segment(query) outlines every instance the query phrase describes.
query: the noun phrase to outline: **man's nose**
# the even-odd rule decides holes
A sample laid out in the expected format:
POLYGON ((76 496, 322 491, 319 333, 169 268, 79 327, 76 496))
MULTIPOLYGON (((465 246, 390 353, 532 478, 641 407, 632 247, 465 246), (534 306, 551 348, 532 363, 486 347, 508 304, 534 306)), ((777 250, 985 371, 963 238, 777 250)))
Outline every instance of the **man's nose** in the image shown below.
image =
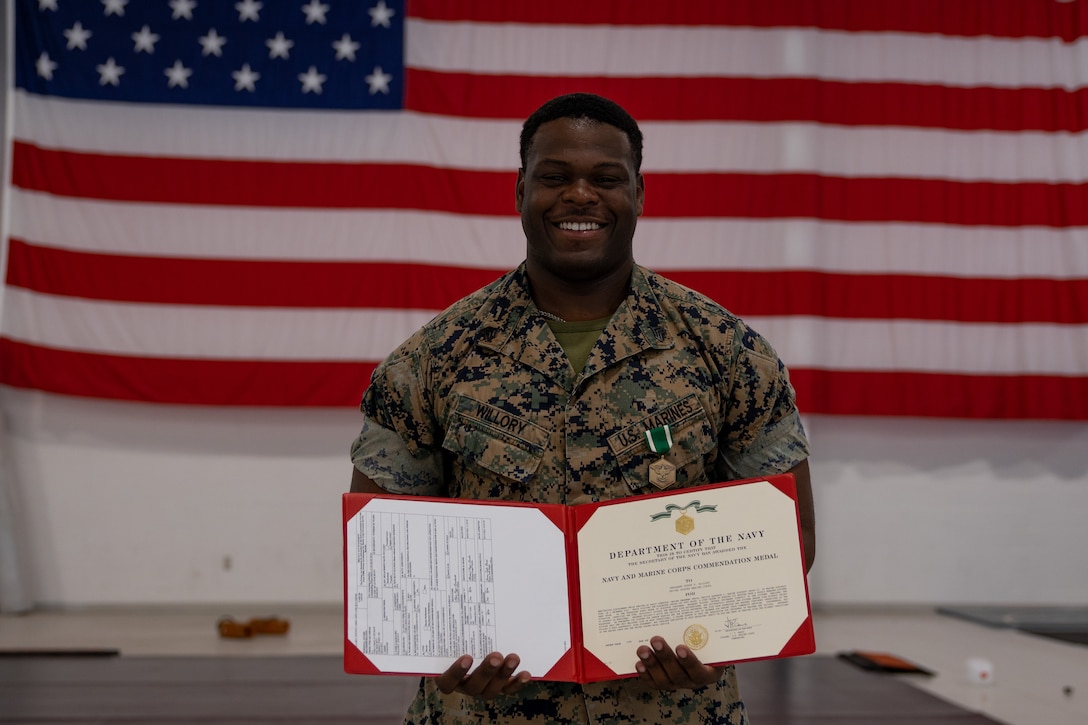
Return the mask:
POLYGON ((598 197, 596 191, 591 183, 585 179, 574 179, 568 186, 564 195, 564 200, 574 204, 583 205, 597 202, 598 197))

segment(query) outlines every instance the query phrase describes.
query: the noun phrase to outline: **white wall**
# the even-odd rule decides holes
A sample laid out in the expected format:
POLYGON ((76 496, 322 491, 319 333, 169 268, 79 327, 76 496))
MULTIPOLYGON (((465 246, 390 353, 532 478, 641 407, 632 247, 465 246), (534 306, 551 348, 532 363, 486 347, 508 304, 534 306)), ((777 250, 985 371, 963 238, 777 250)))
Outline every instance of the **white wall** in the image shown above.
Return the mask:
MULTIPOLYGON (((347 450, 361 420, 355 410, 226 410, 109 403, 3 389, 0 393, 29 541, 33 584, 38 602, 54 606, 118 604, 335 603, 341 598, 339 500, 351 477, 347 450)), ((811 578, 813 600, 823 604, 949 604, 956 603, 1083 604, 1088 601, 1088 452, 1088 424, 840 418, 820 416, 806 419, 815 452, 812 461, 819 527, 818 562, 811 578)))
POLYGON ((154 604, 248 602, 319 603, 339 601, 341 594, 340 494, 347 489, 351 468, 347 452, 361 421, 357 411, 283 410, 229 410, 113 403, 7 390, 1 394, 29 537, 33 585, 39 602, 59 606, 144 603, 154 604))
POLYGON ((814 600, 824 603, 895 603, 918 604, 993 603, 1082 605, 1088 602, 1088 425, 1080 423, 838 418, 823 416, 809 420, 818 526, 817 561, 810 580, 814 600))

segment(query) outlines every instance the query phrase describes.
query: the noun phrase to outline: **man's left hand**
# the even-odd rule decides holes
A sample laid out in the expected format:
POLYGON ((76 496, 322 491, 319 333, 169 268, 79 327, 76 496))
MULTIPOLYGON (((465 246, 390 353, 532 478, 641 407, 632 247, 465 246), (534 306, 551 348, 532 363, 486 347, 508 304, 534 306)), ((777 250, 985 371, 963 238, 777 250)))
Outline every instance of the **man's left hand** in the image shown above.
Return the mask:
POLYGON ((674 651, 662 637, 652 637, 649 646, 644 645, 638 648, 637 653, 639 660, 635 666, 640 680, 657 689, 665 690, 682 689, 692 689, 710 684, 718 680, 722 675, 724 668, 703 665, 688 647, 680 644, 674 651))

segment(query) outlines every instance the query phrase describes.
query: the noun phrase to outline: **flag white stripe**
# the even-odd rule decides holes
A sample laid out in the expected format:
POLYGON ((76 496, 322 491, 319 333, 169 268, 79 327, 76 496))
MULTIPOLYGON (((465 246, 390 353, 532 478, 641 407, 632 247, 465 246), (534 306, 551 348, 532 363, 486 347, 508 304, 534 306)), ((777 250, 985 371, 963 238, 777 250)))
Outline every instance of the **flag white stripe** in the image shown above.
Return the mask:
MULTIPOLYGON (((108 303, 38 294, 10 288, 5 302, 9 310, 7 335, 14 340, 62 349, 111 354, 192 359, 317 360, 380 360, 434 315, 425 311, 341 310, 292 310, 108 303)), ((746 321, 771 340, 790 367, 848 370, 895 370, 969 373, 1079 375, 1088 367, 1088 325, 1006 324, 970 324, 941 322, 844 320, 809 317, 751 317, 746 321)))
POLYGON ((745 317, 746 322, 770 340, 788 367, 842 370, 903 371, 1027 375, 1083 375, 1088 366, 1088 325, 1024 324, 978 324, 900 320, 884 321, 853 320, 807 317, 745 317))
POLYGON ((1088 82, 1080 70, 1088 66, 1088 38, 1067 43, 1058 38, 1020 38, 964 37, 888 32, 853 32, 800 28, 750 28, 711 26, 587 26, 434 21, 409 18, 405 24, 407 67, 447 72, 541 76, 692 77, 797 77, 831 79, 852 82, 870 81, 920 83, 963 86, 1080 88, 1088 82), (501 53, 503 47, 518 47, 518 53, 501 53))
POLYGON ((316 360, 380 360, 390 353, 400 342, 434 316, 434 311, 388 310, 323 310, 175 305, 152 305, 95 301, 47 295, 9 287, 5 298, 6 336, 18 341, 80 352, 186 359, 316 360))
MULTIPOLYGON (((355 163, 405 163, 461 169, 511 172, 518 167, 519 122, 460 119, 411 113, 368 116, 364 133, 361 119, 352 113, 277 112, 95 103, 38 97, 19 91, 14 106, 15 138, 46 148, 131 155, 164 155, 187 158, 355 163), (205 131, 214 124, 215 134, 205 131)), ((887 177, 973 181, 1088 182, 1088 132, 1073 133, 964 131, 894 127, 847 127, 803 123, 647 122, 640 124, 646 137, 644 172, 816 173, 844 177, 887 177)))
POLYGON ((517 168, 518 122, 458 119, 407 112, 387 113, 339 111, 285 111, 147 104, 125 104, 39 96, 16 89, 12 125, 14 138, 47 148, 108 154, 180 157, 184 158, 348 163, 375 162, 425 163, 463 169, 517 168), (511 143, 497 150, 496 138, 509 138, 511 143))
POLYGON ((1083 160, 1088 157, 1088 132, 1074 133, 962 131, 893 127, 851 127, 798 123, 673 123, 642 123, 645 139, 644 170, 697 172, 810 173, 846 177, 890 177, 968 181, 1035 181, 1049 183, 1084 181, 1088 175, 1083 160))
MULTIPOLYGON (((309 210, 142 204, 69 199, 13 189, 10 235, 34 244, 81 252, 181 258, 396 262, 410 262, 485 269, 508 269, 524 259, 525 241, 517 216, 507 218, 393 210, 309 210)), ((642 218, 635 237, 636 260, 657 270, 687 269, 762 270, 807 269, 830 272, 933 275, 954 277, 1088 279, 1088 228, 1003 228, 929 224, 824 222, 815 220, 679 219, 642 218)))
POLYGON ((63 198, 15 189, 10 233, 13 237, 41 245, 82 252, 163 257, 218 259, 415 262, 490 269, 512 267, 524 258, 525 240, 511 200, 511 217, 478 216, 419 211, 377 210, 251 208, 114 202, 63 198))

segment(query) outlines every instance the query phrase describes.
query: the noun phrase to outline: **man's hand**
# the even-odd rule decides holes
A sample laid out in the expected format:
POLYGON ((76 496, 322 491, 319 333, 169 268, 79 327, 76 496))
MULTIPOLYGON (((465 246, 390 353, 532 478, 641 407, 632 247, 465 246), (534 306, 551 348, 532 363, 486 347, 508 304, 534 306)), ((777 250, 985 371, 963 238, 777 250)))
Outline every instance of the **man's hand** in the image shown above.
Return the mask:
POLYGON ((659 690, 692 689, 716 682, 722 675, 724 668, 703 665, 687 646, 679 645, 674 651, 662 637, 652 637, 649 646, 644 645, 638 648, 637 653, 639 660, 635 665, 640 680, 659 690))
POLYGON ((486 699, 502 694, 513 694, 531 679, 528 672, 523 671, 513 675, 521 660, 515 653, 504 657, 501 653, 493 652, 485 657, 481 663, 471 674, 467 674, 472 666, 473 660, 471 656, 465 655, 459 658, 453 665, 437 678, 437 685, 440 691, 446 694, 456 691, 460 693, 486 699))

